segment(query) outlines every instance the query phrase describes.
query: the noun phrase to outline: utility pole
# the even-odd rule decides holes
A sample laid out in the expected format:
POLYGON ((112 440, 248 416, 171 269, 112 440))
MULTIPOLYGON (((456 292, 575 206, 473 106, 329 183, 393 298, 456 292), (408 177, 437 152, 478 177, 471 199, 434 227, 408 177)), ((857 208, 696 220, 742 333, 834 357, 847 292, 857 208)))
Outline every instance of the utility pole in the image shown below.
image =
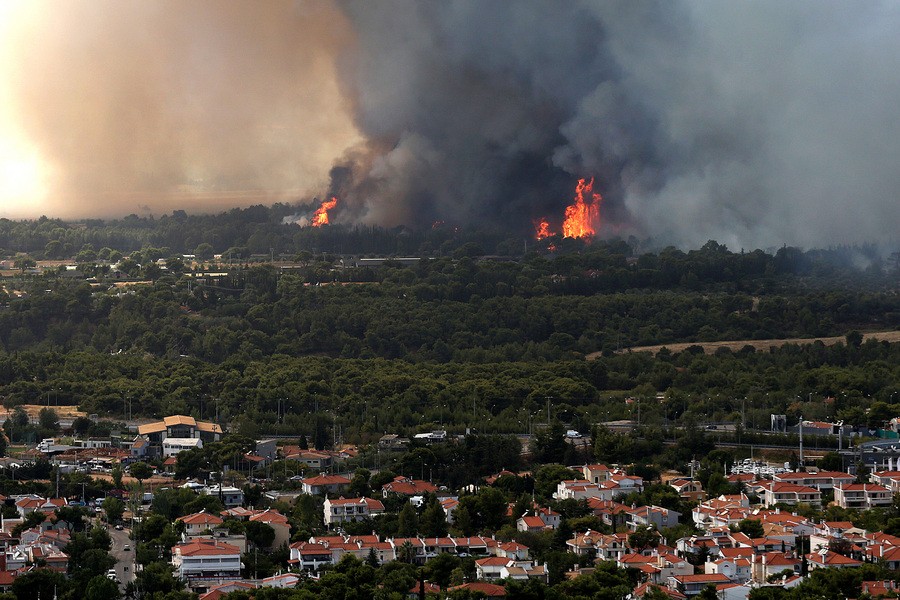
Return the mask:
POLYGON ((799 427, 799 467, 802 472, 804 467, 803 448, 803 418, 800 414, 799 427))

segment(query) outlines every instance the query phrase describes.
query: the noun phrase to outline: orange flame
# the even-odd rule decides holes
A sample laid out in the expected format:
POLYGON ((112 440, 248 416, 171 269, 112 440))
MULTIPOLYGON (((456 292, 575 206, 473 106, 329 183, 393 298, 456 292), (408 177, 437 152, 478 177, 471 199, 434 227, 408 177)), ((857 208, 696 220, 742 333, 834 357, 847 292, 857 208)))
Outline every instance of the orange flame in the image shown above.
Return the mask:
POLYGON ((550 226, 548 221, 544 218, 541 218, 534 221, 535 231, 535 239, 540 240, 549 237, 554 234, 550 231, 550 226))
POLYGON ((314 227, 320 227, 329 223, 328 211, 334 208, 337 204, 338 200, 335 196, 330 199, 332 200, 324 201, 318 209, 314 213, 310 224, 314 227))
POLYGON ((565 219, 562 226, 563 237, 578 238, 593 236, 596 232, 596 226, 599 222, 599 206, 602 199, 600 194, 592 193, 594 180, 592 177, 588 183, 585 179, 579 179, 576 189, 575 198, 575 203, 567 207, 565 213, 565 219), (586 203, 584 198, 585 194, 593 194, 591 203, 586 203))

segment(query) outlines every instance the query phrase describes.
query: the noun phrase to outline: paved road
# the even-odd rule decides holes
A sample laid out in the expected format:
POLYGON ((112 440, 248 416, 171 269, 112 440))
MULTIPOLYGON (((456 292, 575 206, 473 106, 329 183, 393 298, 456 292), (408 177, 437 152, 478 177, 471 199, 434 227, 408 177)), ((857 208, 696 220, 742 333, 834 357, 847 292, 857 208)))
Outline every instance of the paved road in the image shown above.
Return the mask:
POLYGON ((110 526, 109 531, 112 541, 112 547, 110 553, 117 561, 115 567, 117 576, 123 588, 126 584, 134 579, 134 544, 129 538, 130 530, 126 528, 121 530, 117 530, 110 526), (124 550, 127 545, 130 550, 124 550))

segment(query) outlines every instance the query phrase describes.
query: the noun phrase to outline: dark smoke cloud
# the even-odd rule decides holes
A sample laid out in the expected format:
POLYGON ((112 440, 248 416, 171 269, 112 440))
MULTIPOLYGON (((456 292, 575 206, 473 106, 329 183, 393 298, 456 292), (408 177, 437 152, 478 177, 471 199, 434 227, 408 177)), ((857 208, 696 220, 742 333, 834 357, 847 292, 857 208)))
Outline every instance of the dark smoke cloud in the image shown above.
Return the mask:
POLYGON ((368 205, 370 220, 403 222, 423 216, 468 222, 526 223, 539 214, 560 215, 577 177, 595 175, 604 197, 608 232, 632 232, 682 244, 697 244, 713 237, 734 247, 793 243, 818 246, 863 240, 893 240, 900 215, 900 171, 894 166, 900 145, 898 112, 900 44, 900 5, 895 3, 763 2, 746 3, 694 2, 358 2, 342 4, 354 25, 360 50, 346 59, 346 83, 357 98, 356 122, 377 151, 358 165, 356 199, 368 205))
POLYGON ((221 190, 263 189, 265 199, 288 190, 321 198, 333 193, 342 199, 334 221, 425 226, 436 219, 466 225, 500 225, 522 235, 538 215, 560 220, 578 177, 594 177, 603 196, 604 235, 634 233, 661 241, 693 246, 712 238, 736 248, 794 244, 818 246, 859 241, 895 241, 899 215, 900 95, 900 4, 760 0, 750 3, 691 0, 672 1, 340 0, 336 2, 262 2, 70 0, 54 4, 21 41, 23 59, 13 81, 19 113, 31 140, 62 169, 62 188, 88 203, 83 213, 123 211, 122 193, 138 191, 140 203, 160 208, 162 200, 247 203, 250 198, 217 194, 221 190))

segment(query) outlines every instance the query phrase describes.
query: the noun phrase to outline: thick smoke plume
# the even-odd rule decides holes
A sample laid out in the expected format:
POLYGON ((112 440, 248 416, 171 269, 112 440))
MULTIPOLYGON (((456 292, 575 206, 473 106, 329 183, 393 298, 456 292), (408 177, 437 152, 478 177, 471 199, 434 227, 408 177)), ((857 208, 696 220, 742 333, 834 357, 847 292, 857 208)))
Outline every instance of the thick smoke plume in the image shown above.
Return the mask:
POLYGON ((794 244, 817 246, 867 240, 893 242, 899 220, 900 92, 900 6, 896 3, 666 1, 654 2, 423 0, 308 2, 164 2, 69 0, 29 14, 6 49, 22 60, 6 68, 12 94, 2 101, 14 111, 23 136, 56 171, 43 213, 78 205, 53 199, 76 197, 81 214, 132 212, 133 193, 156 210, 189 198, 251 204, 246 189, 261 197, 342 197, 335 222, 424 225, 436 220, 465 225, 497 224, 524 235, 538 216, 561 217, 579 177, 594 177, 604 198, 602 234, 651 236, 658 241, 694 245, 714 238, 734 248, 794 244))
MULTIPOLYGON (((249 2, 241 0, 0 0, 6 3, 16 25, 0 43, 3 53, 1 71, 12 93, 5 100, 6 112, 13 114, 21 136, 31 142, 48 165, 50 189, 39 210, 53 216, 89 215, 102 216, 182 208, 214 210, 229 206, 305 198, 328 184, 327 173, 335 157, 360 140, 335 76, 334 59, 342 47, 353 42, 352 31, 340 13, 327 3, 272 0, 249 2)), ((36 207, 19 206, 16 212, 34 215, 36 207)))

